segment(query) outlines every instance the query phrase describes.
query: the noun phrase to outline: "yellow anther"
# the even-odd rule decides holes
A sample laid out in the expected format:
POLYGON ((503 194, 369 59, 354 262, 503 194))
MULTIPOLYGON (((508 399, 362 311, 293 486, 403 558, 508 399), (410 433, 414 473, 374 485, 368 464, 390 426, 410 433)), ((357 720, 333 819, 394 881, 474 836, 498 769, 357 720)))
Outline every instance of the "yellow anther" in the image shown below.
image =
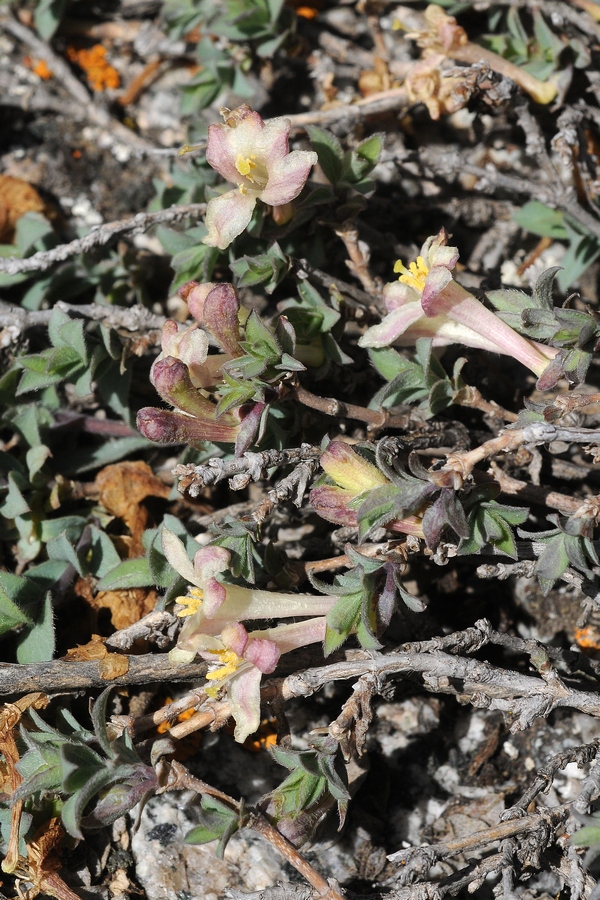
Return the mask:
POLYGON ((211 651, 218 657, 218 660, 223 664, 218 668, 207 673, 206 680, 224 680, 235 673, 243 661, 234 651, 222 649, 224 650, 211 651))
POLYGON ((395 273, 400 273, 399 281, 404 283, 420 293, 424 290, 426 278, 430 272, 422 256, 418 256, 416 262, 411 262, 408 268, 399 260, 395 263, 394 270, 395 273))
POLYGON ((242 176, 247 177, 250 181, 254 180, 251 173, 256 167, 256 164, 252 161, 256 158, 254 154, 244 158, 240 153, 237 157, 235 165, 237 170, 242 176))
POLYGON ((187 608, 177 611, 177 617, 186 617, 192 615, 198 611, 201 607, 203 599, 203 593, 201 589, 194 587, 190 587, 190 594, 186 596, 177 597, 175 602, 187 608))

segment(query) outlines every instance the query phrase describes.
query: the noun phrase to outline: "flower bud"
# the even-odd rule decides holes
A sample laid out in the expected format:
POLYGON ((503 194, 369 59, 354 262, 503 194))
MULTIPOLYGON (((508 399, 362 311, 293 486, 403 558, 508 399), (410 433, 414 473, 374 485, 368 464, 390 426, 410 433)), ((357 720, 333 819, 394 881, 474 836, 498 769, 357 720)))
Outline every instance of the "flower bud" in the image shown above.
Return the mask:
POLYGON ((159 443, 198 443, 209 441, 228 443, 234 442, 238 432, 239 426, 234 427, 217 421, 209 421, 192 417, 182 413, 154 408, 148 407, 139 410, 136 422, 137 428, 143 436, 152 441, 159 443))

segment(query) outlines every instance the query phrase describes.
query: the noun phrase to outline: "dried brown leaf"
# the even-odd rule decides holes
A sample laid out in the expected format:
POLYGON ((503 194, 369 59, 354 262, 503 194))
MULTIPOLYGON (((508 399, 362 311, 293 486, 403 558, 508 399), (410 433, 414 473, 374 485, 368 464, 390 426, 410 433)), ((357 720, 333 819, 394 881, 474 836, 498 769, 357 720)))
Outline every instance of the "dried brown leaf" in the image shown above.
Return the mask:
POLYGON ((141 537, 148 521, 148 512, 141 502, 149 497, 157 497, 165 499, 169 496, 170 490, 152 471, 144 461, 127 461, 105 467, 96 476, 95 485, 99 493, 100 502, 108 512, 122 520, 131 533, 132 539, 129 551, 130 559, 139 555, 143 552, 141 537))
POLYGON ((99 673, 101 678, 105 680, 112 680, 127 674, 129 667, 129 661, 127 657, 118 653, 107 653, 105 657, 99 661, 99 673))

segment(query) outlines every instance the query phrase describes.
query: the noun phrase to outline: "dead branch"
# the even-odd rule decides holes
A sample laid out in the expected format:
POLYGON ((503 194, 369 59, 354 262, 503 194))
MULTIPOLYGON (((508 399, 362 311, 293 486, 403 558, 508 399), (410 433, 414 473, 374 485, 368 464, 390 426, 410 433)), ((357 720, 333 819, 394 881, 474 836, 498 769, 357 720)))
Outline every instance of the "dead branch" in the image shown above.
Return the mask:
POLYGON ((414 652, 411 647, 410 651, 383 654, 372 652, 370 658, 341 662, 290 675, 280 682, 277 689, 283 700, 299 696, 309 696, 328 682, 356 678, 370 672, 378 678, 396 677, 402 674, 421 674, 423 687, 426 691, 450 694, 457 697, 460 702, 470 703, 476 707, 502 711, 513 718, 511 728, 512 732, 525 730, 536 717, 547 717, 552 710, 561 707, 570 707, 596 717, 600 717, 600 696, 592 691, 581 691, 565 683, 559 677, 539 678, 500 668, 485 662, 453 656, 437 650, 432 652, 414 652))
POLYGON ((128 627, 116 632, 105 640, 107 646, 121 651, 130 649, 137 640, 153 641, 161 650, 172 643, 174 629, 180 625, 181 621, 173 613, 162 610, 154 610, 128 627))
POLYGON ((523 428, 508 429, 503 431, 498 437, 490 440, 470 451, 454 453, 448 456, 447 462, 442 471, 455 472, 464 481, 471 473, 474 467, 483 460, 499 453, 514 450, 523 445, 539 445, 561 441, 568 443, 587 443, 591 444, 600 443, 600 431, 591 429, 561 427, 550 423, 542 422, 536 422, 523 428))
POLYGON ((204 214, 206 206, 203 202, 185 205, 177 205, 152 213, 138 213, 132 218, 93 227, 88 235, 47 251, 41 251, 23 259, 12 257, 0 259, 0 271, 12 275, 27 272, 42 271, 77 254, 88 252, 96 247, 105 245, 121 234, 136 234, 147 230, 154 225, 166 222, 176 222, 187 217, 198 218, 204 214))
POLYGON ((96 103, 85 86, 73 74, 65 61, 53 51, 49 44, 35 35, 33 31, 13 17, 11 13, 7 13, 4 6, 0 18, 0 28, 7 32, 29 47, 40 58, 44 60, 73 99, 77 113, 82 115, 92 124, 100 127, 120 141, 133 149, 137 148, 147 151, 152 149, 152 144, 124 125, 96 103))
POLYGON ((320 460, 321 451, 308 444, 302 444, 300 448, 293 448, 281 450, 267 450, 259 452, 246 452, 240 457, 224 461, 220 458, 213 458, 203 465, 182 464, 173 468, 173 476, 180 478, 179 489, 182 493, 188 493, 192 497, 197 497, 201 489, 229 478, 231 490, 239 490, 245 488, 252 482, 260 481, 268 476, 268 469, 285 465, 297 465, 304 462, 320 460))
POLYGON ((348 120, 348 122, 356 122, 373 115, 402 110, 411 106, 404 88, 393 88, 388 90, 379 92, 358 100, 354 103, 340 106, 332 109, 295 114, 287 117, 292 122, 292 128, 301 129, 310 124, 321 125, 327 125, 340 120, 348 120))
POLYGON ((0 663, 0 694, 20 694, 30 691, 40 691, 51 693, 106 687, 110 685, 119 686, 171 681, 176 682, 188 682, 202 679, 207 672, 207 664, 203 662, 195 662, 185 666, 174 665, 170 662, 167 654, 147 654, 135 656, 127 656, 129 666, 128 673, 108 681, 100 675, 98 660, 70 662, 58 659, 48 662, 24 664, 0 663))
MULTIPOLYGON (((250 810, 244 825, 266 838, 269 842, 309 883, 316 891, 321 900, 344 900, 339 891, 325 880, 281 833, 270 824, 261 813, 255 810, 250 810)), ((241 812, 240 804, 232 798, 215 789, 191 775, 180 763, 173 762, 166 790, 177 790, 188 789, 200 794, 208 794, 216 797, 237 812, 241 812)))
POLYGON ((2 341, 3 346, 18 340, 24 332, 33 327, 45 327, 49 324, 54 308, 58 308, 69 315, 99 321, 113 329, 123 329, 130 332, 147 334, 152 331, 160 331, 165 321, 165 317, 151 313, 148 309, 142 306, 120 307, 97 304, 69 304, 59 300, 52 309, 38 310, 28 310, 0 301, 0 326, 3 330, 2 341))

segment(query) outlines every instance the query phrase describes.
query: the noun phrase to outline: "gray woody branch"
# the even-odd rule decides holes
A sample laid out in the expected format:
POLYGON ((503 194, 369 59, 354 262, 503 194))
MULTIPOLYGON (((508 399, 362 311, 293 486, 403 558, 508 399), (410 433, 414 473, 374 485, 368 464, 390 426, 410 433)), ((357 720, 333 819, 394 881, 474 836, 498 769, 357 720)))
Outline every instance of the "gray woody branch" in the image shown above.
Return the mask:
POLYGON ((154 314, 142 306, 122 307, 106 306, 98 304, 88 304, 76 305, 58 301, 52 309, 40 310, 26 310, 0 301, 0 347, 8 346, 12 342, 17 341, 24 332, 33 327, 45 327, 49 324, 54 307, 72 316, 101 322, 110 328, 147 335, 151 331, 160 332, 166 317, 154 314))
POLYGON ((157 224, 168 222, 176 222, 188 217, 198 218, 204 214, 206 206, 203 202, 185 205, 177 205, 152 213, 141 212, 129 219, 96 226, 85 236, 47 251, 40 251, 25 259, 10 257, 0 260, 0 272, 12 275, 28 272, 44 270, 77 254, 87 252, 96 247, 105 245, 120 235, 125 233, 134 234, 142 232, 157 224))

